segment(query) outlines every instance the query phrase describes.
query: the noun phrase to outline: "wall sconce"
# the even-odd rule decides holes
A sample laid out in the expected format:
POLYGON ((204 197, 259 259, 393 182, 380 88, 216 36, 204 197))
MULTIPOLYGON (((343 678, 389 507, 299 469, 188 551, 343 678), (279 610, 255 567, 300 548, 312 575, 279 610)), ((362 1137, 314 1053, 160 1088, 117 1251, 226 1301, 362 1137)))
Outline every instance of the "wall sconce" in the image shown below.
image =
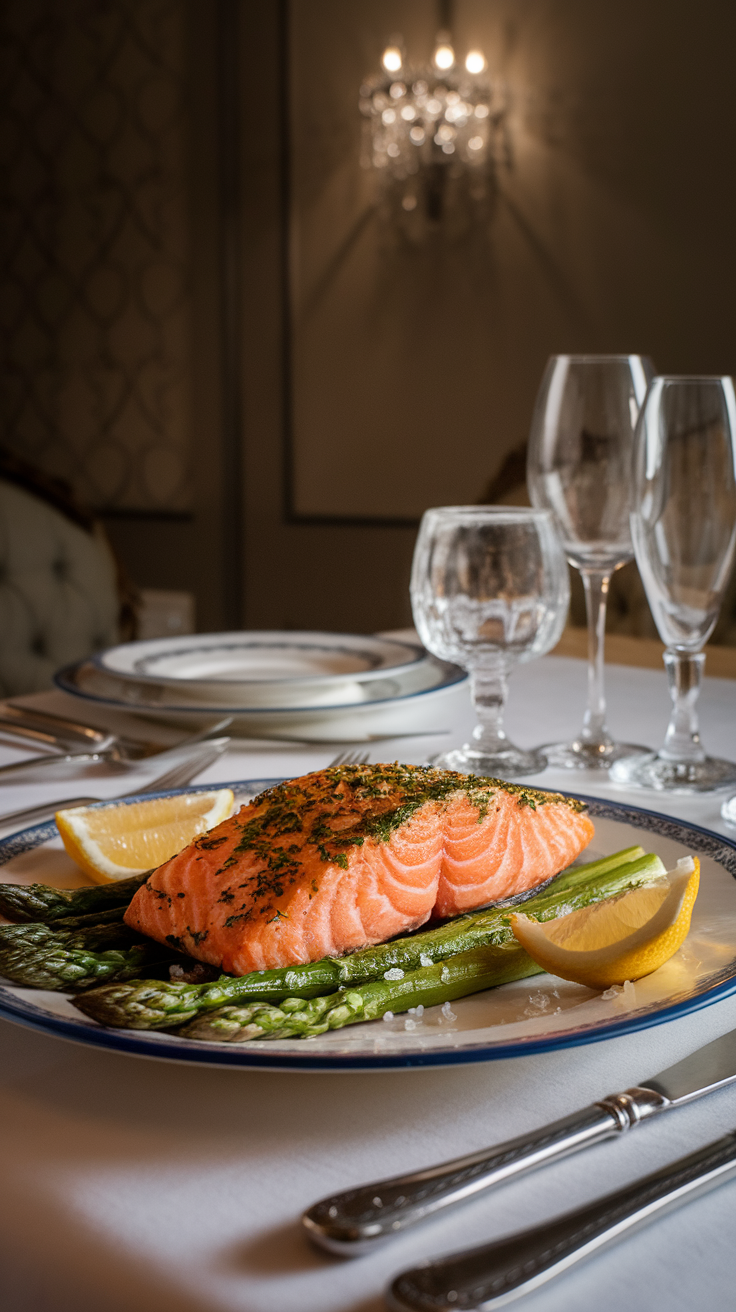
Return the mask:
POLYGON ((449 32, 439 32, 430 66, 409 65, 400 36, 392 38, 381 56, 382 70, 361 85, 359 107, 365 119, 361 163, 378 174, 383 209, 411 240, 421 240, 436 231, 456 238, 490 217, 496 189, 496 175, 499 164, 510 164, 506 99, 503 86, 488 76, 485 55, 473 48, 458 62, 449 32))

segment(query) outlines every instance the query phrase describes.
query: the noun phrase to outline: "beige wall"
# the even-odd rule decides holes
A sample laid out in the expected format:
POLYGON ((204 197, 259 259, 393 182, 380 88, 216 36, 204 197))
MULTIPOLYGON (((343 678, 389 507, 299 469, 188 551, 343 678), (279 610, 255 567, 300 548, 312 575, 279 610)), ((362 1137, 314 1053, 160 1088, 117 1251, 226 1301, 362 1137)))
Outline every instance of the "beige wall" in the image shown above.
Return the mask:
POLYGON ((438 239, 416 246, 392 237, 372 205, 375 178, 358 167, 360 122, 355 99, 362 78, 377 69, 380 51, 391 31, 403 31, 410 56, 427 59, 438 18, 432 0, 295 0, 292 6, 293 270, 295 333, 295 476, 297 509, 306 514, 416 516, 430 504, 474 501, 509 449, 526 439, 536 388, 548 353, 567 351, 639 351, 651 354, 661 371, 732 371, 736 366, 729 313, 734 289, 732 161, 736 155, 732 78, 736 9, 727 3, 616 0, 456 0, 453 25, 458 52, 479 44, 508 91, 513 166, 500 169, 498 207, 492 223, 461 243, 438 239))

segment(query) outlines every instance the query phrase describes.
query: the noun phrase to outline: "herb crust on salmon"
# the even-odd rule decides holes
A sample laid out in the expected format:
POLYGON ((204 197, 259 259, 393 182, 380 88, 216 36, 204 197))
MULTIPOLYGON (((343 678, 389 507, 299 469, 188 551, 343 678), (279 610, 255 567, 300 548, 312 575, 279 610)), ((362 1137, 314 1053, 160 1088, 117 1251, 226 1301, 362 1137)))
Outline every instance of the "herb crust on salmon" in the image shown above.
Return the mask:
POLYGON ((386 764, 328 768, 273 787, 159 868, 136 893, 124 918, 132 928, 235 974, 316 960, 380 942, 424 924, 432 916, 445 917, 528 891, 567 867, 590 841, 594 829, 581 801, 522 786, 418 766, 386 764))

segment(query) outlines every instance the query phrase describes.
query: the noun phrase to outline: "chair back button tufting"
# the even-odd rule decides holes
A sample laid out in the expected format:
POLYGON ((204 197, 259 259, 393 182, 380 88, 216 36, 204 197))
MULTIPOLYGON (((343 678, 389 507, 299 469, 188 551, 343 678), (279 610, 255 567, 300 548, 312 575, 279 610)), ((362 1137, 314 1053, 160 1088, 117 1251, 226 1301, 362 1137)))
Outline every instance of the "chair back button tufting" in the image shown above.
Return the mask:
POLYGON ((119 642, 118 622, 119 602, 115 561, 105 540, 72 522, 53 505, 10 482, 0 481, 0 636, 0 696, 18 695, 52 687, 55 670, 88 656, 93 651, 119 642))

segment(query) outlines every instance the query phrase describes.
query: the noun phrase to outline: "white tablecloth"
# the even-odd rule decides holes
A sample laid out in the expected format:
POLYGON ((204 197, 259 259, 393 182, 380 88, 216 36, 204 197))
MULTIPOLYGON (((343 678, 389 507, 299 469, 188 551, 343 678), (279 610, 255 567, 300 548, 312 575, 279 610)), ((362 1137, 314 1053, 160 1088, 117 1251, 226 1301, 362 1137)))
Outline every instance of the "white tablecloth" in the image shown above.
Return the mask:
MULTIPOLYGON (((391 1275, 419 1258, 510 1232, 590 1200, 736 1128, 736 1089, 730 1088, 616 1139, 512 1183, 362 1259, 346 1263, 311 1250, 300 1234, 298 1214, 320 1195, 365 1180, 412 1169, 516 1135, 605 1095, 631 1086, 736 1025, 736 997, 653 1029, 579 1048, 478 1065, 372 1074, 279 1074, 187 1067, 92 1050, 0 1021, 0 1212, 0 1306, 11 1312, 380 1312, 384 1285, 391 1275)), ((731 1183, 655 1222, 518 1304, 530 1312, 688 1312, 696 1308, 730 1311, 736 1306, 736 1183, 731 1183)), ((507 729, 523 746, 572 735, 583 713, 585 670, 581 662, 550 657, 518 670, 513 677, 507 729)), ((613 666, 607 672, 611 727, 616 736, 657 746, 663 736, 669 705, 663 674, 613 666)), ((240 742, 202 778, 212 780, 291 775, 326 764, 333 750, 250 748, 240 742)), ((701 701, 703 739, 713 754, 736 755, 736 683, 706 679, 701 701)), ((727 832, 719 818, 720 795, 691 799, 615 792, 617 796, 727 832)), ((371 759, 423 760, 428 752, 461 740, 473 721, 464 691, 455 700, 453 738, 399 742, 372 750, 371 759)), ((533 782, 610 796, 605 781, 549 772, 533 782)), ((48 786, 0 787, 1 811, 48 796, 48 786)), ((97 779, 68 791, 120 792, 120 782, 97 779)), ((61 694, 50 694, 45 704, 61 706, 61 694)))

